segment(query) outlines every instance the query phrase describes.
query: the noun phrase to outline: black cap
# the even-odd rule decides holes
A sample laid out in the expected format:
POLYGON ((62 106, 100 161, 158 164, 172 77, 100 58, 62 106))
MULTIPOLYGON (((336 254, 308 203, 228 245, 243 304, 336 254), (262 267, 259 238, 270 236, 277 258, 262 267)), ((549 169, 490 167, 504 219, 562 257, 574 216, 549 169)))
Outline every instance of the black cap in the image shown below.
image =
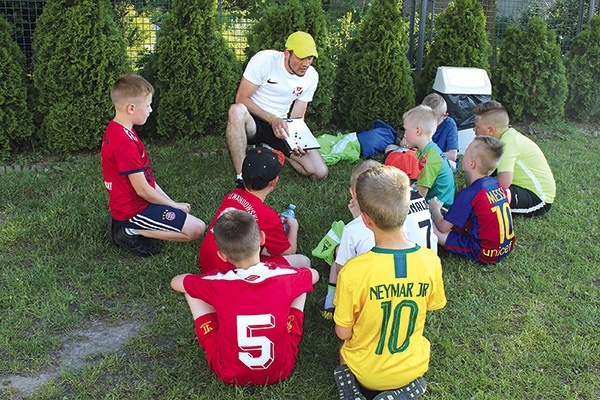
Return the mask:
POLYGON ((242 165, 242 177, 246 185, 255 189, 262 189, 272 180, 278 175, 281 169, 282 165, 277 154, 270 149, 263 147, 255 147, 248 151, 242 165))

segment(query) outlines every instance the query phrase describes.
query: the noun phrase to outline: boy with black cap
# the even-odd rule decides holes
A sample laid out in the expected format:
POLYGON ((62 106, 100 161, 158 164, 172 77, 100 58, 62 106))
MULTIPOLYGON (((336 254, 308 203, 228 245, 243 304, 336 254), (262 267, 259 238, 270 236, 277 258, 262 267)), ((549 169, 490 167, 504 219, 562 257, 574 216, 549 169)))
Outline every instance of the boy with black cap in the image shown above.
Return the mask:
POLYGON ((232 264, 221 259, 217 254, 218 250, 214 235, 213 227, 216 221, 223 212, 232 208, 245 211, 254 216, 257 221, 259 229, 265 233, 265 241, 261 246, 261 261, 273 262, 282 265, 289 265, 295 267, 310 267, 310 260, 304 255, 295 254, 297 249, 298 220, 292 219, 286 219, 289 228, 286 235, 280 217, 276 211, 264 203, 265 199, 275 188, 279 179, 278 175, 283 162, 275 152, 265 147, 256 147, 248 151, 242 165, 242 173, 245 189, 237 188, 226 195, 211 222, 199 249, 199 263, 201 270, 205 273, 210 273, 214 271, 226 272, 235 268, 232 264))
POLYGON ((318 54, 315 42, 312 36, 306 32, 298 31, 288 35, 284 51, 268 50, 259 51, 251 58, 244 72, 236 95, 235 102, 230 108, 228 114, 228 122, 225 135, 228 147, 237 177, 238 187, 241 187, 242 162, 248 144, 258 145, 264 143, 284 153, 290 165, 298 172, 313 179, 325 179, 328 173, 326 164, 318 151, 305 151, 300 148, 289 150, 283 140, 289 134, 287 122, 287 118, 304 118, 308 104, 312 99, 318 85, 319 75, 311 64, 318 54))

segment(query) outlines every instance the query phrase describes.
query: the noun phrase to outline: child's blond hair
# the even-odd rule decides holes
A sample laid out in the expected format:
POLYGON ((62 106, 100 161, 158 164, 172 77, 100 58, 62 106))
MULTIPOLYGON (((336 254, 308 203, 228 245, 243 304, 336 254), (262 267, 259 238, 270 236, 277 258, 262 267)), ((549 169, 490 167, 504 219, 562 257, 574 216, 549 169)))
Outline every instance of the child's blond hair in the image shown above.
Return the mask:
POLYGON ((447 104, 445 100, 442 96, 437 93, 431 93, 424 98, 421 104, 427 106, 431 108, 438 119, 439 119, 445 115, 447 111, 447 104))
POLYGON ((433 110, 428 106, 420 105, 406 112, 403 116, 405 123, 415 127, 420 127, 424 135, 431 137, 435 132, 437 128, 437 118, 433 110))
POLYGON ((494 137, 488 136, 476 136, 468 147, 472 146, 471 153, 471 157, 476 161, 479 172, 486 175, 490 175, 497 167, 504 151, 504 143, 494 137))
POLYGON ((254 255, 258 255, 260 248, 260 238, 259 229, 255 218, 250 214, 244 211, 235 209, 228 209, 220 215, 213 227, 216 244, 219 250, 232 261, 236 262, 247 259, 254 255))
POLYGON ((410 185, 408 177, 404 172, 397 168, 392 166, 381 165, 368 169, 359 175, 356 184, 356 191, 357 199, 361 211, 368 215, 369 217, 378 228, 385 231, 392 231, 402 227, 406 218, 408 212, 410 199, 410 185))
POLYGON ((139 99, 145 99, 148 95, 153 94, 154 90, 153 86, 144 78, 142 76, 135 74, 124 74, 118 78, 113 85, 110 94, 111 100, 116 107, 122 106, 128 103, 132 103, 139 99))
POLYGON ((350 179, 352 189, 353 188, 355 188, 358 177, 361 173, 370 168, 381 165, 379 162, 372 159, 367 159, 356 165, 352 171, 350 179))
POLYGON ((503 105, 499 102, 492 100, 487 102, 479 104, 473 110, 474 115, 480 116, 482 121, 485 126, 492 126, 502 132, 507 129, 510 121, 508 113, 503 105))

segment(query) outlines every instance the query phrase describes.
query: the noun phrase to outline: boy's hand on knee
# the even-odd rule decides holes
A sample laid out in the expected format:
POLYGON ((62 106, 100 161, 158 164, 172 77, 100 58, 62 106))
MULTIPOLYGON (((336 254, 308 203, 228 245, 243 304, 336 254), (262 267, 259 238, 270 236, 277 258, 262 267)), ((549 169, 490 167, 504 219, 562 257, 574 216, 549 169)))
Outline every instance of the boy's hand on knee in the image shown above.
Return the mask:
POLYGON ((175 205, 175 207, 187 213, 189 213, 191 208, 191 205, 188 203, 176 202, 175 205))

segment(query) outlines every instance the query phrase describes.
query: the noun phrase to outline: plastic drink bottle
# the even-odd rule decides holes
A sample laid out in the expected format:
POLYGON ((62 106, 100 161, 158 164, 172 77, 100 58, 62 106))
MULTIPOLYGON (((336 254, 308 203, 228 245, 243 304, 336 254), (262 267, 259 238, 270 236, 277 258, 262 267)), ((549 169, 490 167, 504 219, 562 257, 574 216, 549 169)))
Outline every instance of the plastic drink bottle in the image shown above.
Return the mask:
POLYGON ((289 204, 289 206, 284 210, 280 213, 280 218, 282 222, 284 229, 284 230, 287 234, 289 228, 288 227, 287 223, 284 221, 288 218, 296 219, 295 218, 295 212, 296 206, 293 204, 289 204))

